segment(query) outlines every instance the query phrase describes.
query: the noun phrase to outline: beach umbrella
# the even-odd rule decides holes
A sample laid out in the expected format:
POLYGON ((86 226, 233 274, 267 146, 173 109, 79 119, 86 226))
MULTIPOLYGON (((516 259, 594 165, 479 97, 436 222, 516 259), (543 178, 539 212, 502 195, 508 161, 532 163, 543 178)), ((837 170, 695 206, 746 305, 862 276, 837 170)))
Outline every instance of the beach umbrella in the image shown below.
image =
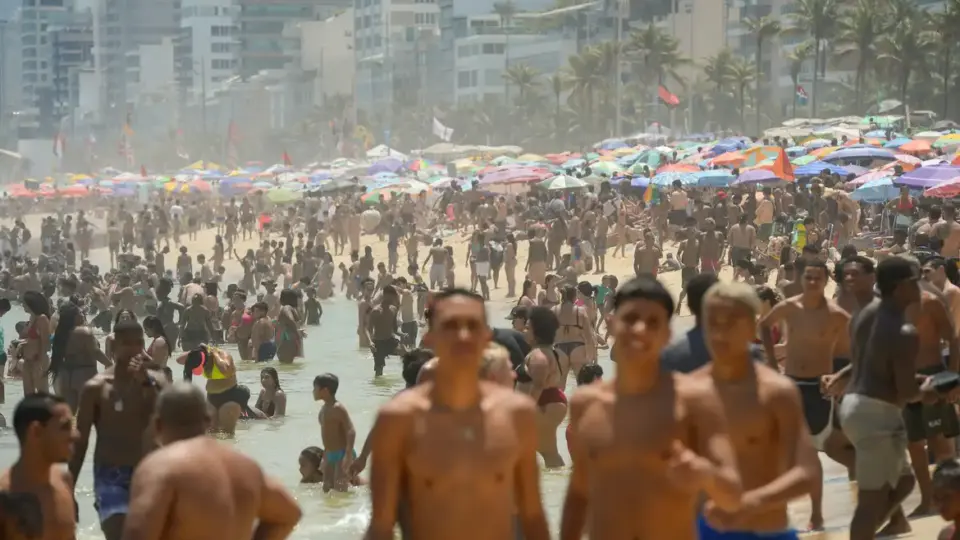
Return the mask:
POLYGON ((738 150, 722 154, 709 160, 708 163, 711 166, 719 166, 736 167, 742 165, 747 160, 747 156, 743 152, 738 150))
POLYGON ((885 138, 887 133, 885 130, 873 130, 864 134, 865 137, 876 138, 885 138))
POLYGON ((882 203, 892 200, 898 197, 900 193, 900 188, 894 184, 892 177, 885 177, 873 180, 860 186, 850 194, 850 198, 855 201, 875 204, 882 203))
POLYGON ((72 185, 56 190, 50 194, 53 195, 68 198, 84 197, 90 194, 88 188, 83 185, 72 185))
POLYGON ((847 176, 849 173, 848 169, 823 161, 816 161, 811 163, 797 167, 794 172, 795 176, 799 177, 804 176, 815 176, 820 174, 821 172, 826 171, 832 174, 837 174, 843 177, 847 176))
POLYGON ((598 148, 602 150, 612 150, 629 147, 629 146, 623 139, 615 138, 610 138, 612 139, 607 139, 597 144, 594 148, 598 148))
POLYGON ((940 184, 925 190, 923 194, 926 196, 931 197, 952 198, 960 195, 960 175, 958 177, 944 182, 940 184))
POLYGON ((786 152, 788 156, 793 158, 802 156, 807 154, 808 148, 801 146, 794 146, 792 147, 786 148, 786 152))
POLYGON ((912 136, 916 140, 924 140, 931 143, 936 140, 943 136, 943 133, 936 131, 923 131, 912 136))
POLYGON ((838 146, 829 146, 816 149, 811 151, 809 155, 815 156, 820 159, 842 148, 838 146))
POLYGON ((898 149, 905 144, 912 142, 912 139, 905 137, 899 137, 892 140, 888 141, 883 144, 884 148, 898 149))
POLYGON ((586 160, 582 158, 573 158, 575 159, 570 159, 562 163, 561 167, 565 169, 577 168, 586 165, 586 160))
POLYGON ((769 183, 784 182, 784 180, 778 177, 773 171, 765 169, 756 169, 740 174, 733 183, 735 185, 752 184, 769 183))
POLYGON ((862 186, 868 183, 879 179, 892 177, 895 173, 891 170, 882 169, 878 171, 872 171, 859 176, 853 180, 844 184, 845 188, 851 189, 862 186))
POLYGON ((918 188, 926 189, 938 186, 952 180, 960 179, 960 167, 949 165, 941 165, 937 166, 920 167, 904 174, 895 180, 895 184, 918 188))
POLYGON ((547 169, 542 167, 524 166, 526 167, 520 167, 502 168, 484 175, 480 179, 480 184, 484 185, 497 184, 524 183, 537 182, 553 176, 553 173, 547 169))
POLYGON ((638 176, 630 179, 630 184, 632 187, 643 188, 647 188, 651 181, 651 179, 647 177, 643 176, 638 176))
POLYGON ((899 152, 914 154, 923 154, 931 152, 932 148, 930 140, 920 139, 915 139, 899 147, 899 152))
POLYGON ((274 204, 286 204, 296 202, 302 199, 303 195, 303 191, 295 191, 287 189, 283 187, 275 187, 264 191, 266 198, 274 204))
POLYGON ((822 159, 829 162, 844 159, 895 159, 895 154, 891 150, 887 149, 865 146, 861 147, 851 147, 835 151, 822 159))
POLYGON ((693 173, 697 178, 697 185, 700 187, 727 187, 736 179, 731 170, 725 169, 712 170, 700 171, 693 173))
POLYGON ((791 164, 797 166, 801 166, 809 164, 818 161, 818 157, 809 154, 808 155, 802 156, 798 158, 791 160, 791 164))
POLYGON ((163 186, 165 191, 172 193, 208 193, 212 191, 212 187, 210 183, 200 180, 195 180, 186 183, 176 182, 168 182, 163 186))
POLYGON ((588 184, 581 179, 571 176, 561 174, 543 181, 537 185, 548 190, 553 190, 576 189, 586 187, 588 184))
POLYGON ((808 149, 817 149, 826 147, 830 146, 830 141, 825 139, 820 138, 816 138, 807 141, 802 144, 802 146, 808 149))
POLYGON ((698 166, 685 164, 667 164, 657 169, 657 174, 674 172, 675 173, 696 173, 702 171, 698 166))
POLYGON ((615 162, 601 162, 592 164, 589 166, 591 174, 597 174, 609 176, 622 172, 622 169, 615 162))
POLYGON ((695 174, 687 172, 663 172, 654 176, 651 181, 654 185, 664 187, 671 186, 673 182, 679 180, 683 186, 696 186, 698 183, 698 179, 695 174))
POLYGON ((368 167, 367 172, 370 175, 374 175, 378 173, 385 172, 395 173, 403 167, 403 161, 397 158, 392 157, 389 157, 378 160, 368 167))
POLYGON ((610 181, 610 178, 594 174, 590 175, 580 179, 590 185, 599 185, 605 181, 610 181))
POLYGON ((942 148, 950 146, 960 146, 960 134, 954 133, 944 135, 936 140, 932 145, 935 148, 942 148))
POLYGON ((524 154, 518 157, 515 161, 521 162, 540 163, 544 163, 549 161, 546 157, 537 154, 527 153, 529 154, 524 154))

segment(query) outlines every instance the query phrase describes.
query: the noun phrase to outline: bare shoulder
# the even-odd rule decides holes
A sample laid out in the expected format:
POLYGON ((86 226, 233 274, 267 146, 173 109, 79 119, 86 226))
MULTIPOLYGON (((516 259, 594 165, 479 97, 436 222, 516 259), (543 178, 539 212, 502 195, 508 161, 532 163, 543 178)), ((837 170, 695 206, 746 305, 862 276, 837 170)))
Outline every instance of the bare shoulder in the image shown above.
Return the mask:
POLYGON ((397 420, 410 417, 416 413, 425 410, 429 407, 429 403, 428 394, 425 387, 429 387, 432 383, 427 383, 402 391, 380 407, 378 411, 378 417, 384 420, 397 420))
POLYGON ((74 486, 74 480, 73 476, 68 469, 58 465, 51 466, 51 476, 61 482, 65 486, 72 490, 74 486))
POLYGON ((481 384, 481 392, 484 409, 489 410, 495 409, 508 410, 515 412, 534 412, 536 408, 535 404, 529 396, 516 392, 511 388, 506 388, 500 385, 483 381, 481 384))
POLYGON ((719 396, 713 382, 712 378, 695 373, 691 374, 670 373, 665 382, 672 385, 677 399, 683 402, 693 408, 698 409, 711 406, 719 403, 719 396))
POLYGON ((571 411, 581 411, 595 403, 608 399, 612 396, 612 382, 600 381, 595 383, 578 387, 569 400, 571 411))
POLYGON ((757 376, 757 381, 758 385, 762 385, 766 395, 778 402, 785 400, 794 401, 799 404, 800 395, 797 387, 794 381, 765 365, 757 365, 755 368, 757 376))

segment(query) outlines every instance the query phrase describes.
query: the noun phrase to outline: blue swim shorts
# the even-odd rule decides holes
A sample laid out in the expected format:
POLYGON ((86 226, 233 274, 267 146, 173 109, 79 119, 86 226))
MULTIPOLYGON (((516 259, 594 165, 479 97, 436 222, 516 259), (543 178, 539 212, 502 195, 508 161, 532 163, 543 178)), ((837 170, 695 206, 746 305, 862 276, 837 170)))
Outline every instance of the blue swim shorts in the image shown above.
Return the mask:
POLYGON ((776 532, 758 532, 736 531, 718 531, 710 526, 703 516, 699 516, 698 521, 698 532, 700 540, 798 540, 798 535, 796 531, 791 530, 776 532))
POLYGON ((129 506, 131 483, 134 467, 124 466, 117 467, 111 466, 94 466, 94 480, 95 506, 101 523, 116 515, 127 515, 129 506))

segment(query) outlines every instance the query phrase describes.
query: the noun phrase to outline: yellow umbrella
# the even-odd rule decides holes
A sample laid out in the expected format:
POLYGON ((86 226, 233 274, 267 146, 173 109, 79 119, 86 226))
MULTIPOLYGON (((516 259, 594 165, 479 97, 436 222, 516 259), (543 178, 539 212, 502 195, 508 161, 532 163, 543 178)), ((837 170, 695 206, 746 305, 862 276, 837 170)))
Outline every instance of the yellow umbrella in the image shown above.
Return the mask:
POLYGON ((516 161, 525 162, 547 162, 548 160, 543 156, 535 154, 525 154, 518 157, 516 161))
POLYGON ((457 171, 459 172, 467 170, 476 166, 472 160, 465 158, 454 161, 453 163, 457 171))
POLYGON ((83 174, 72 174, 69 178, 70 182, 78 182, 82 180, 88 180, 92 179, 89 175, 83 174))
POLYGON ((942 136, 935 141, 932 146, 936 148, 940 148, 948 146, 960 145, 960 133, 955 133, 942 136))
POLYGON ((611 154, 616 157, 622 157, 632 155, 638 153, 635 149, 628 147, 622 147, 612 151, 611 154))

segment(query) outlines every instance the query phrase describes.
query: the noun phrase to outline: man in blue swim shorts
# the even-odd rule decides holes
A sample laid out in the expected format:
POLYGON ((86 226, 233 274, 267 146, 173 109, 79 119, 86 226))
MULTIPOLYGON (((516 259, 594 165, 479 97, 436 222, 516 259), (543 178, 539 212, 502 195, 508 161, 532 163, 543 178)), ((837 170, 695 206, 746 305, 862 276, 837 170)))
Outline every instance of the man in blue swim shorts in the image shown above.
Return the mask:
POLYGON ((707 291, 702 305, 704 334, 713 361, 691 375, 716 388, 725 416, 731 420, 728 429, 740 469, 743 492, 740 509, 735 512, 722 511, 708 500, 698 524, 699 540, 796 540, 798 534, 789 527, 787 502, 809 493, 814 482, 819 481, 817 452, 805 423, 799 391, 793 381, 766 365, 754 362, 751 347, 761 303, 753 287, 743 283, 717 282, 707 291))
POLYGON ((144 433, 153 415, 156 398, 165 380, 162 372, 149 369, 141 353, 144 349, 144 335, 142 327, 134 321, 122 321, 114 329, 115 340, 112 348, 115 364, 89 381, 81 392, 76 423, 79 434, 69 466, 73 478, 78 479, 86 453, 92 427, 97 429, 97 439, 93 458, 95 503, 104 537, 108 540, 120 540, 129 504, 131 479, 134 470, 145 454, 154 448, 153 441, 145 441, 144 433))

